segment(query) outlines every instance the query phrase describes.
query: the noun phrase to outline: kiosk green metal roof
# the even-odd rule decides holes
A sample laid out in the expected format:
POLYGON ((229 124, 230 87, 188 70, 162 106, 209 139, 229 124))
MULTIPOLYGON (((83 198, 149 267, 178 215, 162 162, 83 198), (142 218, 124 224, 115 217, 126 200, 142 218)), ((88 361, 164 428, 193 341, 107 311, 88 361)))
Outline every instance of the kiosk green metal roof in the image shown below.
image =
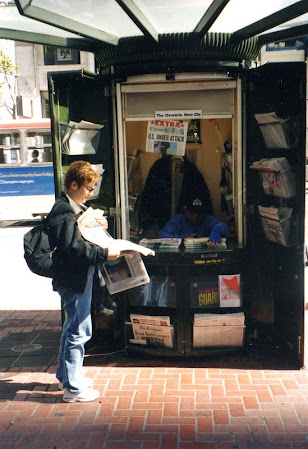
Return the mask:
POLYGON ((308 35, 308 0, 302 0, 154 0, 15 0, 15 4, 7 0, 3 0, 0 4, 0 38, 19 40, 91 51, 95 53, 101 66, 159 60, 182 59, 216 61, 220 60, 239 61, 256 57, 263 44, 308 35))

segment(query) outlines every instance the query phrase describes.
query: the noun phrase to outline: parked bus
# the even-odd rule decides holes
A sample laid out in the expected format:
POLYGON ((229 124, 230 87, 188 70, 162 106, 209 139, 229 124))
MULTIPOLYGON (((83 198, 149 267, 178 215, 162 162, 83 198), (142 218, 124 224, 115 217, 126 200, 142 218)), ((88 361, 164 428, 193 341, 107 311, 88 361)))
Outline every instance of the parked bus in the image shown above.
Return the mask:
POLYGON ((50 119, 25 119, 21 120, 0 121, 0 220, 21 219, 33 218, 33 214, 44 214, 49 211, 54 201, 54 184, 51 141, 50 119))

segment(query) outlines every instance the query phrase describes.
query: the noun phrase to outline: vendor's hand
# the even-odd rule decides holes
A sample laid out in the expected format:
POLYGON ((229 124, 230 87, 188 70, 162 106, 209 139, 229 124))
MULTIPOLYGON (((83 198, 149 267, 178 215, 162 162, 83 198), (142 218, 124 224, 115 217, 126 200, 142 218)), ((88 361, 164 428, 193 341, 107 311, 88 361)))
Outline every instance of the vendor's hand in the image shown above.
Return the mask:
POLYGON ((191 235, 186 237, 187 238, 195 238, 196 237, 196 233, 192 234, 191 235))
POLYGON ((115 260, 121 256, 121 252, 116 246, 112 246, 108 248, 108 255, 107 259, 110 260, 115 260))
POLYGON ((106 217, 102 216, 101 218, 96 218, 96 221, 101 225, 102 225, 105 230, 109 229, 108 228, 108 221, 106 217))
POLYGON ((214 242, 209 240, 208 243, 208 247, 214 247, 218 246, 218 243, 220 242, 214 242))

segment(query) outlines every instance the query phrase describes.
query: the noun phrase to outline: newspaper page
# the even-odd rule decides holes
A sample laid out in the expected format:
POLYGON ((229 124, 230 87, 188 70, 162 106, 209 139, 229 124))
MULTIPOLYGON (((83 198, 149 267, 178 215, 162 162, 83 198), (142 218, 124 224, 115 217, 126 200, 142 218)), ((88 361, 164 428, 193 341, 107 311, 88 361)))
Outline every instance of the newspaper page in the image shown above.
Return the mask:
POLYGON ((114 260, 109 260, 105 262, 100 266, 108 291, 110 295, 142 285, 151 282, 142 259, 139 253, 134 252, 114 260))
POLYGON ((146 149, 147 152, 161 153, 166 154, 183 156, 185 155, 186 141, 187 136, 188 122, 167 120, 161 120, 157 119, 148 122, 146 149))

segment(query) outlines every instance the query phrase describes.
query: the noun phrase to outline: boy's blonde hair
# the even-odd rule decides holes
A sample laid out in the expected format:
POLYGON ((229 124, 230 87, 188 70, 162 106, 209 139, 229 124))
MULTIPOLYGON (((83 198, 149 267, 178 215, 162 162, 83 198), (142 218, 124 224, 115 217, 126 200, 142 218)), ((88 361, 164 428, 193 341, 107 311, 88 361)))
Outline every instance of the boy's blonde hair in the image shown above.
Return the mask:
POLYGON ((100 179, 100 175, 94 170, 89 162, 80 160, 82 161, 76 161, 71 164, 68 169, 65 175, 64 182, 64 186, 66 190, 69 190, 72 182, 75 181, 79 187, 85 183, 96 182, 100 179))

